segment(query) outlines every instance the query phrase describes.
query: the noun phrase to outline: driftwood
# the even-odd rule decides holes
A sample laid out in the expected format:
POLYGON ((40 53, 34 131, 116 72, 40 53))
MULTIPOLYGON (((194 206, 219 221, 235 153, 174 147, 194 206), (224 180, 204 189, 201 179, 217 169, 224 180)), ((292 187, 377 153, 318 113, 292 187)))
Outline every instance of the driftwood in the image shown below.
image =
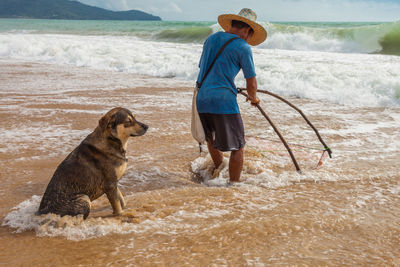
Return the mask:
MULTIPOLYGON (((330 158, 332 158, 331 153, 332 155, 332 151, 331 150, 326 144, 323 140, 318 131, 309 120, 301 110, 290 102, 285 99, 282 97, 266 90, 257 90, 257 92, 270 95, 282 101, 287 104, 294 109, 300 113, 300 114, 312 129, 313 129, 319 140, 324 147, 324 148, 328 153, 330 158)), ((243 90, 247 90, 244 88, 238 88, 239 92, 243 90)))
MULTIPOLYGON (((305 115, 300 109, 287 100, 280 96, 266 90, 257 90, 257 92, 270 95, 282 101, 300 113, 300 114, 308 124, 314 131, 322 145, 324 146, 324 150, 328 152, 330 158, 332 158, 332 152, 331 150, 326 144, 323 140, 318 131, 305 115)), ((294 156, 290 148, 285 140, 271 120, 259 105, 259 104, 254 105, 259 109, 262 114, 268 121, 273 128, 288 151, 297 171, 300 172, 300 169, 294 156)), ((238 88, 238 92, 243 95, 247 98, 251 100, 249 96, 245 93, 243 91, 247 89, 243 88, 238 88)))
MULTIPOLYGON (((254 104, 259 110, 262 114, 267 120, 270 124, 282 142, 286 148, 295 166, 297 172, 301 173, 301 170, 297 162, 293 153, 288 144, 278 129, 269 117, 260 106, 259 104, 254 104)), ((241 90, 238 92, 251 100, 247 93, 245 93, 241 90)))

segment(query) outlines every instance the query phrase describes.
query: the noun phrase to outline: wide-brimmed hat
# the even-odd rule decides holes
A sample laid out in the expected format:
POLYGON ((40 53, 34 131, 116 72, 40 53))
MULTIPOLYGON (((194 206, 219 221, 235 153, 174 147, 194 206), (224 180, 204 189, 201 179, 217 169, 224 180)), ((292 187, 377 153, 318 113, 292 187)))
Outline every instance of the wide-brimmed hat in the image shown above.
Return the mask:
POLYGON ((265 41, 267 37, 267 32, 264 27, 256 22, 257 16, 255 12, 247 8, 243 8, 238 15, 234 14, 223 14, 218 17, 218 22, 225 31, 229 31, 231 27, 232 20, 236 20, 244 22, 250 26, 254 31, 254 33, 247 41, 249 44, 255 46, 265 41))

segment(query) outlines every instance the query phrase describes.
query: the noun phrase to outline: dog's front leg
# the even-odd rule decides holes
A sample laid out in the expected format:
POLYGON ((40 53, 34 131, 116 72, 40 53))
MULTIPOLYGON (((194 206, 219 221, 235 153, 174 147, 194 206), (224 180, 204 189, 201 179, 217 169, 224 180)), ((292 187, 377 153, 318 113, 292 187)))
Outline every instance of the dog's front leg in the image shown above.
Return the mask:
POLYGON ((122 206, 126 204, 125 203, 121 201, 121 196, 123 200, 123 198, 121 193, 118 188, 117 183, 118 182, 112 182, 114 183, 110 183, 105 186, 105 192, 110 203, 112 207, 114 216, 115 215, 121 215, 122 213, 122 206))
POLYGON ((118 196, 122 209, 125 209, 126 206, 126 202, 119 188, 117 186, 118 196))

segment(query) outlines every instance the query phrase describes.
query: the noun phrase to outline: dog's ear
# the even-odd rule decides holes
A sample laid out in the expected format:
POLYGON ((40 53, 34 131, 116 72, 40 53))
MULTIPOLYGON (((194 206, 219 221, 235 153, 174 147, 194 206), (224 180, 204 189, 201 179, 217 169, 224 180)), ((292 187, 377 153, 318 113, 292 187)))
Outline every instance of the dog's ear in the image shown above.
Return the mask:
POLYGON ((103 116, 99 121, 99 127, 104 131, 106 129, 108 122, 108 118, 105 117, 107 116, 103 116))
POLYGON ((115 124, 115 116, 114 114, 110 116, 104 116, 99 120, 99 124, 100 128, 104 131, 108 128, 112 128, 115 124))

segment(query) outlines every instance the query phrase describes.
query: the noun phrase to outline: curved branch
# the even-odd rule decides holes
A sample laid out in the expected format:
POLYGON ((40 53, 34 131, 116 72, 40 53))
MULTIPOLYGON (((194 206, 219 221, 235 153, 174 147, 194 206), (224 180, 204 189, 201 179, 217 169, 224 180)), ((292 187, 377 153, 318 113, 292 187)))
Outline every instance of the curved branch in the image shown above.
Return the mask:
MULTIPOLYGON (((278 129, 269 117, 260 106, 259 104, 255 104, 255 105, 270 124, 286 148, 296 168, 297 172, 301 173, 300 167, 299 166, 297 162, 293 153, 288 144, 278 129)), ((245 93, 240 90, 239 89, 239 93, 243 95, 251 100, 249 96, 245 93)))
MULTIPOLYGON (((294 109, 300 113, 300 114, 312 129, 313 129, 317 136, 319 140, 322 144, 324 147, 324 148, 328 153, 330 158, 332 158, 332 152, 331 150, 326 144, 323 140, 318 131, 308 119, 302 111, 290 102, 285 99, 282 97, 266 90, 257 90, 257 92, 267 94, 272 96, 282 101, 287 104, 294 109)), ((242 90, 247 90, 244 88, 238 88, 239 92, 240 94, 242 90)))

